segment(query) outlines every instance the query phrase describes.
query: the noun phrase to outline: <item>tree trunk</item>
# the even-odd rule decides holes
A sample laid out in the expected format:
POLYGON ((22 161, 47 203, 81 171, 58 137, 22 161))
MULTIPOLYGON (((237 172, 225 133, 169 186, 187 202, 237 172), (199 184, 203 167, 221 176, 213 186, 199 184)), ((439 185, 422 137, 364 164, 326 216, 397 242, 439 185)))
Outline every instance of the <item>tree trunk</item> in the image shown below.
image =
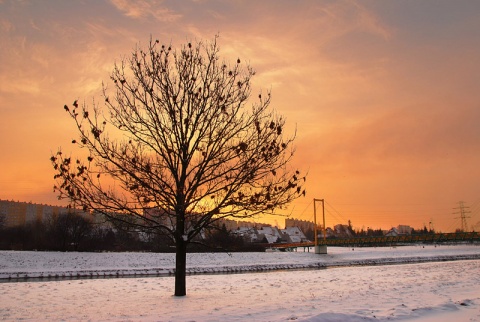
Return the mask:
POLYGON ((176 259, 175 282, 175 291, 174 296, 186 296, 186 249, 187 243, 182 239, 184 238, 179 238, 176 243, 176 259))

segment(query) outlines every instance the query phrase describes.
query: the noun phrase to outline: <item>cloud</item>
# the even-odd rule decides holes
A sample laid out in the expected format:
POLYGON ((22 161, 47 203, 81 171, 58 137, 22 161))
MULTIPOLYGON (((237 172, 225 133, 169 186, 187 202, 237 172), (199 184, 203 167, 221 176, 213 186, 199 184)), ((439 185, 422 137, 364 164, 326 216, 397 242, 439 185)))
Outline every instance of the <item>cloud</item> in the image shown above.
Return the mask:
MULTIPOLYGON (((5 2, 0 11, 0 114, 2 137, 9 137, 0 143, 5 154, 2 167, 15 174, 15 166, 28 159, 23 151, 38 151, 38 158, 47 160, 50 149, 72 139, 67 122, 59 121, 63 104, 77 98, 89 102, 98 92, 102 79, 107 82, 113 63, 130 54, 137 43, 144 45, 150 35, 175 46, 189 40, 210 40, 219 32, 220 56, 233 63, 238 58, 255 69, 257 74, 253 79, 252 98, 257 92, 272 89, 272 107, 287 118, 287 134, 297 129, 295 167, 309 171, 308 189, 309 195, 354 203, 363 199, 371 204, 356 212, 367 211, 381 197, 398 204, 398 196, 432 201, 451 192, 451 199, 465 193, 465 200, 478 192, 480 137, 479 58, 479 34, 478 3, 462 1, 460 5, 443 2, 431 10, 433 1, 396 3, 392 2, 332 1, 232 1, 212 0, 190 1, 95 1, 64 2, 5 2)), ((47 172, 32 163, 32 174, 47 172)))
POLYGON ((10 79, 11 75, 10 76, 4 75, 0 75, 0 92, 13 94, 18 95, 27 93, 35 95, 41 93, 41 88, 40 81, 36 79, 32 79, 28 77, 18 78, 14 80, 10 79))
POLYGON ((14 24, 9 21, 10 20, 4 19, 0 19, 0 30, 5 33, 7 33, 12 32, 15 28, 14 24))
POLYGON ((181 16, 181 15, 161 5, 163 1, 159 1, 151 0, 153 1, 141 0, 110 0, 113 5, 119 10, 123 12, 126 16, 131 17, 136 19, 145 18, 150 16, 154 17, 158 21, 170 22, 178 20, 181 16))

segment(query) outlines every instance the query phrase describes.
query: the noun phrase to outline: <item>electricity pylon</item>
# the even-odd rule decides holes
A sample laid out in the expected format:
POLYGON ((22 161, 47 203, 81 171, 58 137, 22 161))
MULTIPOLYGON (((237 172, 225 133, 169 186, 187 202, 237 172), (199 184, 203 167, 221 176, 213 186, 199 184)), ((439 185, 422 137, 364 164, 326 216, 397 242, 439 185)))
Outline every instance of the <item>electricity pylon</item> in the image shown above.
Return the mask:
POLYGON ((468 231, 467 220, 467 218, 471 218, 466 216, 467 213, 469 213, 471 212, 464 209, 468 208, 470 207, 465 206, 463 201, 459 201, 459 207, 454 208, 452 209, 457 209, 460 211, 454 212, 454 214, 458 214, 461 216, 459 217, 455 217, 455 219, 460 219, 461 221, 461 230, 464 232, 468 231))

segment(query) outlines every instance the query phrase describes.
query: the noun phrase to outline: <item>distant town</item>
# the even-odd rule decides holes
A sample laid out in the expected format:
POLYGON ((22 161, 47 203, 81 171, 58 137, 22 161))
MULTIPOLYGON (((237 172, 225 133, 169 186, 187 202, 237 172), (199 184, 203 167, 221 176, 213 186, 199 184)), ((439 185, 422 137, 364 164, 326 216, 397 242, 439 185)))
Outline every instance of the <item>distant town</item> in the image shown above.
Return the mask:
MULTIPOLYGON (((40 250, 77 251, 152 251, 167 252, 172 251, 173 244, 166 237, 117 226, 100 215, 95 215, 91 213, 65 207, 14 201, 0 200, 0 249, 27 250, 36 249, 40 250)), ((315 240, 315 226, 314 222, 291 218, 285 218, 285 228, 281 229, 265 223, 238 221, 226 219, 219 219, 215 227, 204 231, 198 241, 191 247, 190 251, 258 251, 271 244, 286 243, 300 243, 315 240)), ((400 225, 384 230, 380 229, 354 230, 350 222, 343 224, 338 224, 333 227, 325 227, 317 226, 317 238, 333 238, 347 238, 367 236, 394 236, 418 234, 433 234, 435 230, 424 227, 416 229, 407 225, 400 225)))

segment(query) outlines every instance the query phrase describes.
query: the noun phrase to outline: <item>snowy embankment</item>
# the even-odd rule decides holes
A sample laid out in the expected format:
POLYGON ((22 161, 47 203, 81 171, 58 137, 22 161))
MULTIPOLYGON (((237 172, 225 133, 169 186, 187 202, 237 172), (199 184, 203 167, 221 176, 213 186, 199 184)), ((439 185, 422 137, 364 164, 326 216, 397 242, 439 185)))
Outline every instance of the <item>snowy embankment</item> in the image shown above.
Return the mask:
MULTIPOLYGON (((187 273, 191 275, 196 274, 215 274, 257 272, 294 269, 318 269, 332 267, 383 265, 476 259, 480 259, 480 245, 443 245, 439 246, 431 245, 417 245, 413 246, 369 248, 352 248, 330 247, 327 255, 315 255, 312 249, 308 252, 304 252, 302 248, 297 252, 249 253, 208 253, 188 254, 187 261, 187 273)), ((33 252, 0 251, 0 281, 24 281, 34 279, 62 279, 161 276, 174 275, 175 259, 175 254, 155 253, 85 253, 33 252)))
MULTIPOLYGON (((480 246, 469 245, 443 246, 410 246, 394 248, 328 248, 328 255, 317 255, 311 252, 273 253, 194 254, 188 255, 188 266, 192 275, 187 278, 187 297, 173 297, 174 278, 169 276, 157 278, 60 279, 52 281, 48 279, 28 279, 24 282, 0 283, 0 320, 13 321, 190 321, 275 321, 298 320, 306 322, 419 321, 480 321, 480 246), (255 272, 248 274, 193 274, 193 272, 221 273, 227 271, 267 270, 267 268, 279 270, 271 273, 255 272), (342 266, 334 269, 291 270, 287 268, 306 268, 342 266), (381 264, 415 263, 407 265, 381 265, 381 264)), ((171 272, 174 266, 174 254, 118 253, 98 253, 0 252, 0 275, 7 277, 21 272, 28 276, 61 276, 69 272, 96 276, 108 272, 130 275, 136 272, 160 271, 171 272)))

